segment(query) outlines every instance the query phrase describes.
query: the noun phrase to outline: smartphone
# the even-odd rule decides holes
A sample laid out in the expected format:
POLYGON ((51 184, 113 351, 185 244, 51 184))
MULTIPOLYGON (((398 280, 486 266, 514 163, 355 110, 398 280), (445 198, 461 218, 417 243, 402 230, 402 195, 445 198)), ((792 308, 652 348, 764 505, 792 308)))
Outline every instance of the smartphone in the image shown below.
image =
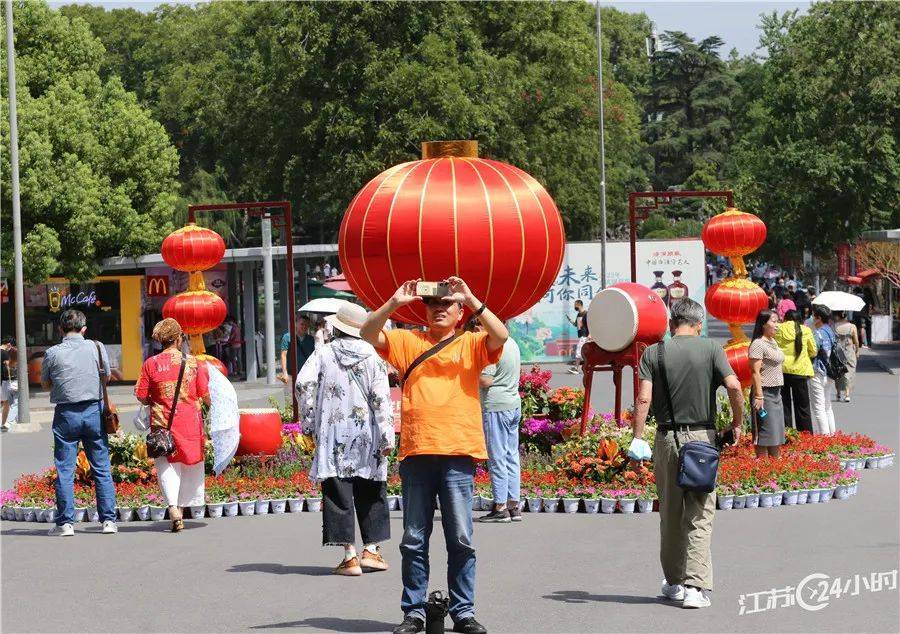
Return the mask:
POLYGON ((449 283, 445 281, 435 282, 419 281, 416 285, 416 295, 423 297, 444 297, 450 294, 449 289, 449 283))

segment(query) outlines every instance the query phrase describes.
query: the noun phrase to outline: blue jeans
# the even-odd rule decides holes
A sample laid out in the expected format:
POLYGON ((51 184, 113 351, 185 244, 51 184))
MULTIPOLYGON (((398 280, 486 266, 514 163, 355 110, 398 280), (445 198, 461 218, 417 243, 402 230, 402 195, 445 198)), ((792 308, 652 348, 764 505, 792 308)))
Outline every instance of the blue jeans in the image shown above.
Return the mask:
POLYGON ((116 505, 115 490, 111 474, 108 439, 101 422, 99 401, 86 401, 76 403, 56 404, 52 428, 54 439, 54 454, 57 477, 56 481, 57 525, 74 522, 75 503, 74 498, 74 476, 79 442, 81 442, 90 466, 95 485, 98 511, 101 522, 108 520, 116 521, 116 505))
POLYGON ((402 481, 404 533, 401 543, 403 589, 401 607, 405 615, 424 619, 429 577, 429 541, 433 526, 435 495, 440 501, 442 522, 448 554, 447 580, 450 600, 449 611, 454 622, 474 615, 476 557, 472 539, 473 528, 472 515, 475 464, 473 459, 467 456, 422 455, 407 457, 401 463, 399 469, 402 481))
POLYGON ((489 458, 489 468, 495 505, 505 505, 509 501, 519 502, 520 496, 519 426, 522 410, 518 409, 496 412, 483 412, 483 424, 489 458))

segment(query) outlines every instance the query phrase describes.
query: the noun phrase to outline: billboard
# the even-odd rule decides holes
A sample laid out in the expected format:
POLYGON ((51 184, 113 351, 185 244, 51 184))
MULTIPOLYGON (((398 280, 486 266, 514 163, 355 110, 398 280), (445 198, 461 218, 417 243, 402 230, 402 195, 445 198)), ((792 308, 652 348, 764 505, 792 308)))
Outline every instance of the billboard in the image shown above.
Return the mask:
MULTIPOLYGON (((566 317, 575 317, 574 302, 580 298, 587 307, 595 294, 601 290, 600 273, 600 242, 569 242, 563 264, 552 287, 534 307, 509 321, 510 333, 520 346, 523 363, 562 361, 573 358, 578 339, 576 330, 566 317)), ((637 282, 652 288, 668 303, 682 297, 690 297, 702 303, 705 292, 705 252, 702 240, 692 239, 642 240, 637 243, 637 282)), ((607 242, 607 285, 630 280, 630 251, 628 242, 607 242)))

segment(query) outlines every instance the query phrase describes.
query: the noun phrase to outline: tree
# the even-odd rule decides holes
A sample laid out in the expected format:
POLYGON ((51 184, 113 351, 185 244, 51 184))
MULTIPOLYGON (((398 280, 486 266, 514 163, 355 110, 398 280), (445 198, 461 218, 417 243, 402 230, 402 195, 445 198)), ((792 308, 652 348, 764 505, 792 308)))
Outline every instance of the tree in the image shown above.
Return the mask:
POLYGON ((855 257, 858 269, 862 270, 869 269, 876 269, 881 276, 887 279, 896 288, 900 289, 900 242, 889 242, 871 241, 859 243, 855 249, 855 257))
MULTIPOLYGON (((117 77, 104 82, 98 75, 105 50, 80 19, 70 20, 41 2, 18 2, 14 10, 17 56, 17 74, 24 268, 27 281, 37 283, 56 273, 80 281, 96 276, 100 258, 116 255, 138 255, 157 250, 162 237, 170 230, 176 187, 177 155, 162 128, 123 86, 117 77)), ((10 209, 9 158, 5 151, 2 156, 2 210, 10 209)), ((12 252, 10 234, 2 235, 4 267, 10 267, 12 252)), ((0 128, 0 145, 8 148, 9 134, 8 117, 4 115, 0 128)))

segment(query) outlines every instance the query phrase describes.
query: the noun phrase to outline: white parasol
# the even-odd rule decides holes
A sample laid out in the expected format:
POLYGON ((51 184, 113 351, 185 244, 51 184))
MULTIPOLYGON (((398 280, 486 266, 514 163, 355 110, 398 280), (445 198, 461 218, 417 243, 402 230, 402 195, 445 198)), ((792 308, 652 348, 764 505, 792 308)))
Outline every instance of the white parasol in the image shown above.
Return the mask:
POLYGON ((823 305, 834 311, 859 311, 863 309, 865 305, 863 298, 847 292, 839 291, 826 291, 816 296, 812 303, 819 305, 823 305))
POLYGON ((212 363, 208 363, 209 377, 209 389, 211 404, 209 411, 209 424, 210 436, 213 444, 214 460, 213 472, 218 476, 230 462, 235 454, 240 439, 239 416, 236 391, 231 383, 212 363))
POLYGON ((330 298, 317 298, 308 302, 298 309, 298 312, 305 312, 329 314, 336 314, 342 305, 347 304, 346 300, 328 297, 330 298))

